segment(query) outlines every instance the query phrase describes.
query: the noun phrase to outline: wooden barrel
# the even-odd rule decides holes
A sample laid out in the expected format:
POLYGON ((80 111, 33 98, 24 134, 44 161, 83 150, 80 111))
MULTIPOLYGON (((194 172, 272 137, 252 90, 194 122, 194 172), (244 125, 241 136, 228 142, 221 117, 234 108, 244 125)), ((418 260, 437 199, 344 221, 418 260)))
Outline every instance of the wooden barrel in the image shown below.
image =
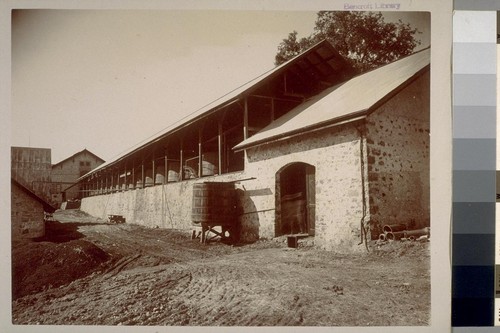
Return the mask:
POLYGON ((215 174, 215 172, 216 168, 215 168, 214 164, 211 163, 206 161, 203 161, 202 166, 202 175, 205 176, 211 176, 215 174))
POLYGON ((145 184, 146 188, 148 186, 152 186, 154 185, 153 180, 153 178, 149 176, 145 176, 145 184))
POLYGON ((169 170, 168 173, 167 182, 175 182, 179 181, 179 172, 173 170, 169 170))
POLYGON ((236 213, 237 194, 233 183, 215 182, 206 182, 202 183, 193 184, 192 217, 193 223, 198 224, 200 223, 212 226, 227 226, 235 223, 236 213))
POLYGON ((164 179, 165 179, 163 174, 159 173, 157 173, 155 177, 155 184, 162 184, 164 183, 164 179))

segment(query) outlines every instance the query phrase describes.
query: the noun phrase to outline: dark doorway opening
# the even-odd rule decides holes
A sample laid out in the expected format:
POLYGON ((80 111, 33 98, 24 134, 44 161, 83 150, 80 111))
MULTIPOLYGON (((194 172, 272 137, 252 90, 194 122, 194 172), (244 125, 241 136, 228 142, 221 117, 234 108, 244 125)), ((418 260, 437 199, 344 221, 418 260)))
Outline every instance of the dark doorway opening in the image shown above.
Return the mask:
POLYGON ((287 165, 278 171, 276 175, 276 211, 275 234, 277 236, 295 234, 307 234, 313 236, 315 232, 315 167, 306 163, 298 162, 287 165))

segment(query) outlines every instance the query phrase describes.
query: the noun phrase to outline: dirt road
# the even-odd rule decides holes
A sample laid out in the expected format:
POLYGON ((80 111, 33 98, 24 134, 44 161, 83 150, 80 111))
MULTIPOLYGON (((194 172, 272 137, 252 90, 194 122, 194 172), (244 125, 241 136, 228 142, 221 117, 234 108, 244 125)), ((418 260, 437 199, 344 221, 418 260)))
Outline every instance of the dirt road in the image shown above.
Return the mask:
POLYGON ((47 237, 33 242, 13 243, 13 324, 145 325, 236 326, 348 326, 427 325, 430 317, 430 276, 429 243, 409 242, 392 242, 369 254, 343 255, 316 249, 306 242, 298 249, 289 249, 281 240, 263 240, 253 244, 232 246, 216 242, 205 245, 191 239, 189 232, 158 229, 150 229, 128 224, 110 224, 73 210, 56 212, 55 217, 59 222, 50 222, 47 226, 47 237))

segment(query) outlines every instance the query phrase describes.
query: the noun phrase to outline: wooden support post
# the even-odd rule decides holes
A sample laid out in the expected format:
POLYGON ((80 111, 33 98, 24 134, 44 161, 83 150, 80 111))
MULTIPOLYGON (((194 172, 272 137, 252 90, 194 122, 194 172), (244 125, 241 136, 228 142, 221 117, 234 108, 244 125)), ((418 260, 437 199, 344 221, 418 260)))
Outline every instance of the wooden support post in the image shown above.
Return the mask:
POLYGON ((218 124, 218 174, 221 175, 222 173, 222 121, 223 120, 219 119, 218 124))
POLYGON ((248 97, 245 97, 244 100, 244 116, 243 133, 244 139, 245 141, 248 137, 248 97))
POLYGON ((200 178, 203 176, 202 171, 203 173, 202 165, 203 161, 202 152, 202 130, 200 127, 199 131, 198 150, 198 177, 200 178))
POLYGON ((155 158, 155 153, 153 149, 152 158, 152 179, 153 187, 156 183, 156 179, 155 174, 156 176, 156 171, 155 167, 156 169, 155 158))
MULTIPOLYGON (((248 127, 249 126, 248 121, 248 97, 245 97, 244 104, 244 120, 243 133, 244 139, 245 141, 248 137, 249 132, 248 127)), ((247 153, 246 148, 243 153, 244 153, 244 161, 248 160, 247 159, 247 153)))
POLYGON ((144 157, 142 157, 141 166, 141 181, 142 183, 141 188, 145 188, 145 170, 144 161, 144 157))
POLYGON ((137 188, 137 184, 136 184, 138 176, 136 171, 137 166, 135 162, 136 162, 135 159, 132 163, 132 179, 133 189, 135 189, 137 188))
POLYGON ((203 244, 207 243, 206 242, 207 225, 206 227, 206 225, 202 223, 202 229, 200 242, 203 244))
POLYGON ((181 139, 180 144, 180 168, 179 179, 180 181, 184 180, 183 167, 183 162, 184 164, 183 157, 183 139, 181 139))
POLYGON ((166 184, 168 181, 168 161, 167 150, 165 147, 164 152, 164 158, 165 162, 164 167, 164 182, 162 183, 166 184))
POLYGON ((125 189, 123 190, 127 191, 128 190, 127 175, 127 166, 125 163, 125 170, 124 179, 124 183, 125 189))

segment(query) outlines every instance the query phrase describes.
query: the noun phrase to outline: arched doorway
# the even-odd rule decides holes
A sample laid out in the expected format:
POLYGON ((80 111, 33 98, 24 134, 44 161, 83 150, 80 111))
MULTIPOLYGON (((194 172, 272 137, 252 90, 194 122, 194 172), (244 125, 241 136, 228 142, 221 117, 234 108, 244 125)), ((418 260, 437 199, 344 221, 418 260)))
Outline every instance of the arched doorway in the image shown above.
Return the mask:
POLYGON ((298 162, 286 165, 276 173, 276 188, 275 203, 276 207, 275 226, 275 236, 294 234, 308 234, 312 236, 315 234, 315 167, 306 163, 298 162))

